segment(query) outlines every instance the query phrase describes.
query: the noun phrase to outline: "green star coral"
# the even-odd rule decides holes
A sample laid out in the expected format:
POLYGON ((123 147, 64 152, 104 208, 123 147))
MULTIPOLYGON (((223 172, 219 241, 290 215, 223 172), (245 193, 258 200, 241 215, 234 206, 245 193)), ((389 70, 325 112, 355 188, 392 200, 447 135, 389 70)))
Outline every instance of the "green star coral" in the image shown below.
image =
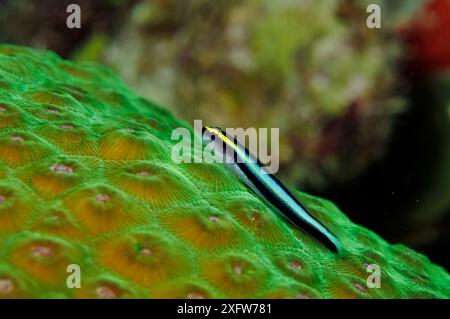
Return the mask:
POLYGON ((302 193, 297 193, 314 215, 331 229, 341 240, 345 249, 340 255, 331 253, 304 233, 282 221, 220 164, 176 164, 170 160, 172 130, 178 126, 189 127, 158 106, 134 95, 111 71, 97 65, 70 63, 51 53, 44 53, 25 48, 0 45, 0 298, 31 298, 220 298, 237 297, 260 298, 449 298, 450 278, 444 269, 431 263, 426 257, 402 245, 391 245, 369 230, 354 224, 331 202, 302 193), (381 268, 381 289, 368 288, 366 267, 375 263, 381 268), (81 288, 69 289, 66 284, 69 264, 78 264, 81 270, 81 288))

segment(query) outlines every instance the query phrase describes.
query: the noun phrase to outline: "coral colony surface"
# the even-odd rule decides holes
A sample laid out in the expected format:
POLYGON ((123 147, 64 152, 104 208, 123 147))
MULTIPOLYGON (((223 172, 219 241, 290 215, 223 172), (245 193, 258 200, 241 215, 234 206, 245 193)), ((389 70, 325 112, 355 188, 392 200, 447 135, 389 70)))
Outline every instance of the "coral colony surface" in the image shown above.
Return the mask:
POLYGON ((97 65, 70 63, 51 53, 44 53, 21 47, 0 46, 0 298, 7 298, 222 298, 234 297, 257 298, 449 298, 450 277, 444 269, 431 263, 426 257, 404 246, 389 244, 370 230, 354 224, 331 202, 302 193, 296 193, 314 215, 337 235, 345 248, 340 254, 332 253, 305 233, 283 221, 248 190, 221 164, 175 164, 171 159, 171 131, 178 126, 190 127, 156 105, 136 96, 111 72, 97 65), (81 288, 67 287, 67 265, 77 264, 81 270, 81 288), (381 271, 381 288, 368 288, 366 267, 377 264, 381 271))

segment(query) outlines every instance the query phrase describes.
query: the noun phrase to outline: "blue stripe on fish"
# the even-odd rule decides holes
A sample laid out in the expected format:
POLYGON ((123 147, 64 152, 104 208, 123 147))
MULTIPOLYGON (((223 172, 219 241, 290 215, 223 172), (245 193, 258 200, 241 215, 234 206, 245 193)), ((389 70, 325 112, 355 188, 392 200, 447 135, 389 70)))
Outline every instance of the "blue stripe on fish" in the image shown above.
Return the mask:
POLYGON ((278 211, 292 223, 305 231, 315 238, 332 251, 337 252, 340 247, 340 242, 323 224, 310 214, 307 210, 276 177, 267 173, 263 165, 243 146, 227 137, 221 130, 216 128, 204 127, 203 133, 207 132, 214 141, 218 144, 223 144, 218 149, 222 151, 223 158, 232 156, 231 164, 233 169, 244 183, 248 186, 264 200, 278 211))

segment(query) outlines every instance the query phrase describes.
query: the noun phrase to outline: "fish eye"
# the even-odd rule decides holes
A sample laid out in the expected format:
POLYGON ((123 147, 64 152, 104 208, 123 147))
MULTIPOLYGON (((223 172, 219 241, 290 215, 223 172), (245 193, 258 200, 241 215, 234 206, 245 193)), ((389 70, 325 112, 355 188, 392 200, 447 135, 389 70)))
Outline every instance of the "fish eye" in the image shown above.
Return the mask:
POLYGON ((211 141, 215 139, 215 135, 212 131, 211 133, 211 128, 207 127, 203 127, 202 130, 202 137, 203 141, 207 142, 211 141))

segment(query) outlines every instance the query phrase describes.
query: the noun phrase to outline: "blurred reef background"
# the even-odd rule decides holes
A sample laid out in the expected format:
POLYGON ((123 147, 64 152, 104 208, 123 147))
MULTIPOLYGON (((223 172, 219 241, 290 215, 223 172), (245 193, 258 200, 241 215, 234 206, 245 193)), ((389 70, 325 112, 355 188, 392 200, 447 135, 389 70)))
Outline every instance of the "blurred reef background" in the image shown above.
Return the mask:
POLYGON ((280 127, 280 175, 283 180, 310 193, 331 199, 353 220, 377 232, 389 241, 404 243, 426 254, 433 261, 450 269, 449 253, 450 243, 450 0, 397 0, 393 1, 343 0, 214 0, 152 0, 58 1, 0 0, 0 42, 25 45, 54 51, 63 57, 78 61, 95 61, 111 67, 139 94, 169 108, 176 115, 190 122, 197 118, 214 126, 229 127, 280 127), (69 30, 65 25, 68 3, 78 3, 82 11, 82 28, 69 30), (382 11, 382 29, 367 29, 368 3, 379 3, 382 11))

